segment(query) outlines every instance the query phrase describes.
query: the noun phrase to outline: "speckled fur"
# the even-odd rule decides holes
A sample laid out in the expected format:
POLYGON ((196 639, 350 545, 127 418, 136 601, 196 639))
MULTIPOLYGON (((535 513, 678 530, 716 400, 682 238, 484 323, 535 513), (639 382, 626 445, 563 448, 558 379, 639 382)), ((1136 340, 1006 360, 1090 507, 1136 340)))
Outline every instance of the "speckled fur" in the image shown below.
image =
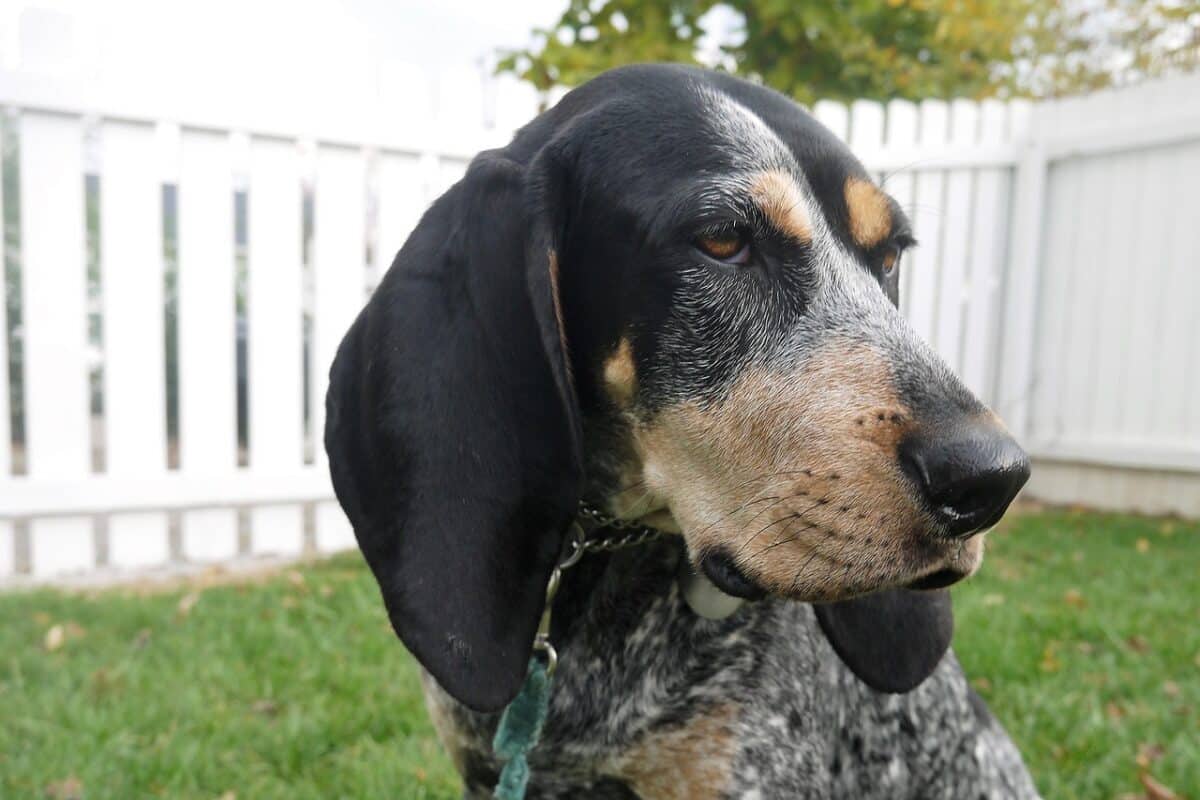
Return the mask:
MULTIPOLYGON (((973 692, 953 654, 948 654, 932 676, 908 695, 884 695, 864 686, 833 652, 807 604, 773 599, 745 605, 729 619, 713 621, 695 616, 681 600, 674 576, 682 549, 676 536, 666 541, 609 557, 594 556, 566 579, 575 596, 566 600, 568 620, 561 620, 560 666, 554 680, 550 714, 541 743, 531 757, 530 798, 822 798, 901 800, 1034 798, 1038 796, 1012 742, 973 692), (646 746, 681 731, 673 740, 691 744, 704 775, 727 778, 723 786, 707 785, 708 794, 683 794, 670 790, 638 795, 632 788, 649 773, 677 768, 673 763, 650 763, 651 754, 678 759, 679 749, 646 746), (686 736, 688 729, 719 734, 715 737, 686 736)), ((453 728, 453 747, 461 752, 467 798, 488 798, 499 767, 489 750, 498 715, 471 713, 427 680, 428 702, 444 720, 438 729, 445 738, 447 721, 453 728)))

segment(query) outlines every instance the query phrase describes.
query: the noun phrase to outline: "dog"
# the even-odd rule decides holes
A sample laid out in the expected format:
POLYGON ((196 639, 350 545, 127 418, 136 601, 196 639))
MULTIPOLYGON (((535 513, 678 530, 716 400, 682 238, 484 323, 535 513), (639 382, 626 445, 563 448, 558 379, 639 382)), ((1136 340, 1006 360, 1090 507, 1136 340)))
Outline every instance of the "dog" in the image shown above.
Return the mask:
POLYGON ((560 655, 542 739, 529 755, 529 798, 1036 798, 1017 749, 968 684, 952 653, 949 586, 979 568, 985 531, 998 521, 1030 474, 1028 458, 999 422, 911 330, 896 310, 902 255, 916 243, 904 214, 839 140, 788 97, 731 76, 682 66, 640 64, 608 72, 574 90, 519 131, 507 147, 478 154, 462 179, 431 205, 345 337, 331 369, 325 439, 335 491, 377 581, 394 630, 423 667, 427 707, 470 797, 488 797, 502 766, 490 747, 499 714, 524 681, 548 585, 583 501, 609 519, 635 521, 669 533, 649 545, 587 556, 563 575, 549 637, 560 655), (683 574, 741 605, 712 619, 689 606, 683 574))

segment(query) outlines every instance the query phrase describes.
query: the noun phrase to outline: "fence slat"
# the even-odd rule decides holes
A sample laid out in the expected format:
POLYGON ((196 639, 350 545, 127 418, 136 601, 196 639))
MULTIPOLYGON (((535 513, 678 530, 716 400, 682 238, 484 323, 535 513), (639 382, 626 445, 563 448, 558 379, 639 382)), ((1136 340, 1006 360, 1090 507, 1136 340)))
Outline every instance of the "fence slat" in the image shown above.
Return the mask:
MULTIPOLYGON (((365 165, 363 153, 356 149, 322 145, 317 151, 314 211, 314 350, 312 370, 312 416, 317 465, 323 468, 326 458, 323 446, 324 404, 329 369, 338 345, 364 301, 365 255, 365 165)), ((348 523, 335 502, 318 505, 316 520, 316 541, 318 549, 326 551, 353 546, 354 540, 348 523)))
MULTIPOLYGON (((910 269, 908 319, 918 334, 933 344, 937 312, 940 256, 942 245, 943 216, 945 212, 944 173, 938 170, 918 170, 916 179, 914 224, 915 234, 921 245, 915 250, 910 269)), ((933 146, 945 143, 948 129, 948 115, 946 103, 939 101, 925 101, 920 104, 920 119, 919 140, 922 145, 933 146)))
MULTIPOLYGON (((1052 165, 1046 184, 1045 218, 1055 221, 1057 235, 1045 238, 1038 252, 1039 261, 1045 268, 1041 270, 1035 298, 1039 305, 1036 315, 1037 330, 1033 333, 1039 343, 1031 371, 1033 400, 1029 434, 1039 439, 1052 439, 1061 433, 1056 419, 1060 403, 1061 389, 1060 373, 1067 358, 1066 349, 1068 318, 1060 298, 1070 296, 1073 278, 1069 260, 1073 251, 1082 246, 1082 238, 1086 235, 1077 212, 1084 188, 1082 167, 1076 161, 1052 165)), ((997 412, 1007 417, 1009 410, 1002 408, 997 412)))
MULTIPOLYGON (((893 100, 888 103, 886 117, 885 149, 895 148, 900 149, 911 147, 916 142, 918 130, 918 114, 915 104, 904 100, 893 100)), ((882 176, 881 183, 886 191, 894 198, 911 222, 915 219, 915 177, 913 171, 914 165, 910 164, 882 176)), ((901 313, 907 317, 911 304, 910 284, 913 264, 911 253, 903 259, 901 265, 899 301, 901 313)))
MULTIPOLYGON (((161 190, 155 162, 145 156, 154 147, 155 128, 146 124, 105 121, 100 135, 103 149, 100 183, 101 264, 104 317, 106 449, 106 472, 112 476, 144 478, 161 475, 166 469, 166 438, 163 281, 161 223, 161 190)), ((118 567, 136 567, 164 563, 169 557, 167 517, 161 512, 112 514, 108 522, 108 563, 118 567)))
MULTIPOLYGON (((180 141, 178 322, 180 470, 198 481, 236 469, 236 442, 234 222, 230 140, 226 133, 184 129, 180 141)), ((182 514, 182 548, 184 557, 198 561, 219 560, 237 554, 237 513, 230 510, 196 510, 182 514)))
POLYGON ((843 103, 825 100, 818 100, 811 109, 814 116, 836 136, 845 141, 849 131, 849 110, 843 103))
MULTIPOLYGON (((10 479, 12 467, 12 441, 10 425, 9 385, 7 339, 8 324, 7 317, 7 303, 3 300, 9 296, 3 258, 0 258, 0 488, 10 479)), ((0 520, 0 579, 13 573, 16 567, 15 536, 12 522, 0 520)), ((5 206, 3 193, 5 166, 0 158, 0 210, 5 206)), ((0 211, 0 243, 6 239, 3 229, 3 215, 0 211)), ((5 144, 0 140, 0 149, 5 144)))
MULTIPOLYGON (((75 117, 26 112, 20 116, 20 188, 24 334, 24 375, 28 473, 35 478, 83 477, 90 473, 90 434, 87 369, 84 206, 81 122, 75 117)), ((30 525, 30 557, 32 574, 44 576, 86 569, 95 564, 95 549, 91 519, 78 517, 33 521, 30 525)))
MULTIPOLYGON (((970 170, 959 168, 948 172, 945 179, 945 199, 942 216, 943 236, 939 267, 938 305, 935 316, 935 340, 937 349, 952 369, 961 374, 963 368, 962 355, 965 303, 967 298, 969 262, 973 254, 971 247, 971 219, 974 176, 970 170)), ((978 126, 978 108, 974 102, 956 99, 951 106, 951 125, 950 144, 967 147, 976 142, 978 126)))
POLYGON ((1155 377, 1153 384, 1159 391, 1151 418, 1151 430, 1157 439, 1170 440, 1188 437, 1200 447, 1200 316, 1196 312, 1196 298, 1200 296, 1200 271, 1195 268, 1196 253, 1200 251, 1200 227, 1184 221, 1200 219, 1200 198, 1194 190, 1196 176, 1200 174, 1200 141, 1190 145, 1171 160, 1171 171, 1161 192, 1172 211, 1170 235, 1166 243, 1166 272, 1163 277, 1162 304, 1156 306, 1159 316, 1157 331, 1155 377))
POLYGON ((853 102, 851 106, 850 140, 849 145, 853 152, 877 151, 882 143, 884 132, 884 108, 879 102, 858 100, 853 102))
MULTIPOLYGON (((961 376, 968 387, 986 402, 994 404, 996 400, 993 390, 995 363, 992 357, 999 332, 997 328, 999 291, 1002 278, 1003 260, 1006 254, 1010 182, 1008 169, 984 168, 976 172, 974 200, 971 221, 971 261, 962 356, 961 376)), ((1008 140, 1008 109, 1002 102, 985 99, 980 108, 980 141, 988 145, 1008 140)))
POLYGON ((1104 323, 1099 310, 1108 289, 1102 276, 1111 275, 1114 268, 1115 251, 1120 251, 1126 221, 1122 218, 1119 188, 1129 184, 1130 169, 1123 156, 1115 165, 1083 158, 1081 165, 1090 184, 1083 194, 1080 205, 1074 211, 1086 226, 1081 246, 1068 254, 1062 266, 1072 271, 1073 289, 1061 298, 1071 298, 1063 310, 1068 320, 1067 339, 1070 357, 1061 365, 1060 374, 1063 381, 1061 405, 1055 412, 1064 437, 1076 439, 1090 428, 1093 420, 1093 401, 1097 386, 1095 379, 1100 353, 1096 334, 1104 323))
MULTIPOLYGON (((1001 335, 997 337, 998 376, 995 395, 996 410, 1004 417, 1010 429, 1020 437, 1028 433, 1035 374, 1035 343, 1042 231, 1047 164, 1045 149, 1037 131, 1023 146, 1014 179, 1009 255, 1005 271, 1003 324, 1001 335)), ((1010 107, 1010 128, 1014 136, 1025 134, 1031 127, 1031 106, 1027 103, 1015 100, 1010 107)))
MULTIPOLYGON (((301 272, 301 183, 299 151, 294 141, 255 138, 251 143, 249 196, 248 321, 249 420, 250 468, 253 473, 289 473, 303 468, 303 411, 301 272)), ((297 505, 258 507, 251 510, 251 552, 258 553, 299 554, 303 544, 302 508, 297 505)))
POLYGON ((415 227, 427 204, 425 200, 424 174, 421 161, 417 156, 383 153, 379 165, 378 195, 379 199, 377 246, 375 250, 377 276, 381 279, 401 247, 415 227))

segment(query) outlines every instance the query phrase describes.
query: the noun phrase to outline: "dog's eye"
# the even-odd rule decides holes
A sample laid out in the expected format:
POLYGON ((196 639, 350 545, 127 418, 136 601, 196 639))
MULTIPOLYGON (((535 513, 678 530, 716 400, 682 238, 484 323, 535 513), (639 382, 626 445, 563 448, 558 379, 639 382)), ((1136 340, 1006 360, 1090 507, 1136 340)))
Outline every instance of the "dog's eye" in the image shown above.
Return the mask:
POLYGON ((897 267, 900 260, 901 252, 898 247, 892 246, 885 251, 882 261, 883 271, 885 275, 890 275, 897 267))
POLYGON ((724 263, 740 265, 749 262, 750 248, 748 239, 738 231, 729 231, 700 236, 696 241, 696 245, 705 255, 724 263))

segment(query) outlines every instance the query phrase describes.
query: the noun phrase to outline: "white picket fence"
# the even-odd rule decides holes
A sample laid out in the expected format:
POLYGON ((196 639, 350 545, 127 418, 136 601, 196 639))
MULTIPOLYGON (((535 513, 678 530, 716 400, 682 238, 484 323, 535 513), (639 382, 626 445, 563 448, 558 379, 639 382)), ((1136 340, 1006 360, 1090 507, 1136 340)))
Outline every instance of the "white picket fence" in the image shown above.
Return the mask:
MULTIPOLYGON (((536 109, 533 94, 509 82, 487 82, 464 95, 470 108, 502 107, 502 124, 419 125, 424 108, 325 116, 257 106, 232 110, 179 100, 170 109, 0 70, 0 104, 8 108, 18 151, 15 202, 20 291, 21 413, 8 408, 10 392, 0 392, 0 585, 71 574, 341 549, 353 538, 331 494, 320 440, 326 372, 341 336, 426 205, 460 175, 474 151, 501 143, 536 109), (88 246, 98 239, 99 303, 89 303, 88 246), (177 364, 177 431, 169 431, 168 364, 177 364), (244 342, 245 436, 239 440, 239 342, 244 342), (88 315, 100 319, 101 347, 89 347, 88 315), (85 222, 89 203, 99 212, 94 231, 85 222), (19 416, 23 438, 8 428, 19 416), (88 375, 104 378, 93 393, 88 375)), ((1058 501, 1200 515, 1200 277, 1194 267, 1200 240, 1200 80, 1190 78, 1036 107, 1026 102, 818 103, 814 112, 853 148, 911 215, 921 244, 904 266, 903 311, 973 388, 995 406, 1038 458, 1031 494, 1058 501)), ((0 335, 0 370, 8 366, 8 338, 0 335)), ((17 381, 0 371, 1 388, 17 381)))

